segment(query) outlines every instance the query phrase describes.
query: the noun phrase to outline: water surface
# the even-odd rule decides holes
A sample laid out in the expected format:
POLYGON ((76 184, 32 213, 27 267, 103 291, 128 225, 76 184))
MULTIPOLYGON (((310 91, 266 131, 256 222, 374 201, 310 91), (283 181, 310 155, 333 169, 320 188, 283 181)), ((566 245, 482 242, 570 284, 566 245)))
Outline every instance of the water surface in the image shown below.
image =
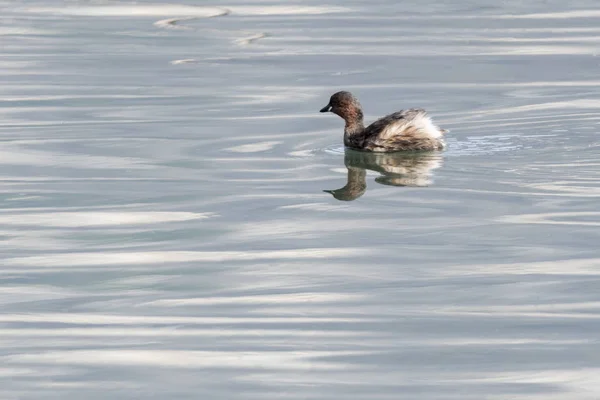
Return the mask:
POLYGON ((600 9, 592 0, 535 4, 466 0, 450 4, 380 1, 306 1, 295 3, 249 0, 199 6, 194 2, 21 1, 0 3, 3 52, 0 58, 0 234, 1 246, 0 397, 8 399, 198 399, 598 399, 600 309, 599 203, 600 9), (450 130, 446 153, 412 158, 344 154, 341 119, 317 113, 335 90, 350 90, 360 98, 369 120, 405 107, 426 107, 439 125, 450 130))

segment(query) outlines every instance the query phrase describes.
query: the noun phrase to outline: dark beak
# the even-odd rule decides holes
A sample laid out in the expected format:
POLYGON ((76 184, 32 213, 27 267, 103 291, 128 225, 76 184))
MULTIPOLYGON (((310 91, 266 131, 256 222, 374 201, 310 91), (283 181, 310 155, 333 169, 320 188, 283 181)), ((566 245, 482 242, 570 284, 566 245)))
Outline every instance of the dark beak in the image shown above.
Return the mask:
POLYGON ((320 111, 322 113, 331 111, 331 107, 332 108, 330 104, 326 105, 328 106, 323 107, 320 111))

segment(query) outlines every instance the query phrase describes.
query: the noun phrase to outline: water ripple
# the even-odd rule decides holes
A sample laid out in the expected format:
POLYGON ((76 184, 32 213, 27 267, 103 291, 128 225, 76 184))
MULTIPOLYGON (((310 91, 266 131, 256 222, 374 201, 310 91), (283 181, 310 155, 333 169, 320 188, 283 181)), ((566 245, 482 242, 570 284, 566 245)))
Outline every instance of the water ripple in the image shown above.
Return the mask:
POLYGON ((513 1, 410 2, 278 4, 253 0, 204 6, 189 3, 0 1, 3 10, 0 110, 0 258, 0 397, 10 399, 116 398, 339 399, 597 399, 599 299, 599 142, 598 7, 591 0, 531 2, 513 1), (356 93, 364 104, 367 121, 407 107, 424 107, 442 126, 450 128, 447 151, 437 155, 354 155, 342 146, 342 121, 317 113, 330 94, 342 88, 356 93))

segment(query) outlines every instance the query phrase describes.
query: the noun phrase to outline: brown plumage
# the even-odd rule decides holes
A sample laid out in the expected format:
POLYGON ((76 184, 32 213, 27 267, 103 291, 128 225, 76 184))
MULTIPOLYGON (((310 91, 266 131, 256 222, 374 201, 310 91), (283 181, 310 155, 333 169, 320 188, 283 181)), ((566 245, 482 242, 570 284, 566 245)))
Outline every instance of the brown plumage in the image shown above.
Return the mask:
POLYGON ((378 152, 388 152, 412 150, 442 150, 445 146, 443 134, 447 132, 434 125, 424 109, 408 109, 388 115, 364 128, 362 107, 356 98, 349 92, 341 91, 332 95, 327 106, 319 111, 324 112, 332 112, 345 119, 344 140, 345 146, 355 149, 378 152))

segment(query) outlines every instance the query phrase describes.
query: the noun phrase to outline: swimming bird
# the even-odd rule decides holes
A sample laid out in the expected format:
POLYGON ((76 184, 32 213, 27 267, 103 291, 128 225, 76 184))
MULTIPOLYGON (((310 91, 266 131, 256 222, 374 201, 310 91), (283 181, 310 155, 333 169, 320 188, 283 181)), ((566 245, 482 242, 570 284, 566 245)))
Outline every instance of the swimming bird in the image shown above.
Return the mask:
POLYGON ((332 112, 345 119, 344 140, 344 145, 353 149, 377 152, 390 152, 412 150, 442 150, 445 146, 443 136, 447 131, 435 126, 425 110, 416 108, 399 111, 379 119, 368 126, 364 128, 362 107, 356 98, 350 92, 341 91, 332 95, 328 104, 319 111, 322 112, 332 112))

